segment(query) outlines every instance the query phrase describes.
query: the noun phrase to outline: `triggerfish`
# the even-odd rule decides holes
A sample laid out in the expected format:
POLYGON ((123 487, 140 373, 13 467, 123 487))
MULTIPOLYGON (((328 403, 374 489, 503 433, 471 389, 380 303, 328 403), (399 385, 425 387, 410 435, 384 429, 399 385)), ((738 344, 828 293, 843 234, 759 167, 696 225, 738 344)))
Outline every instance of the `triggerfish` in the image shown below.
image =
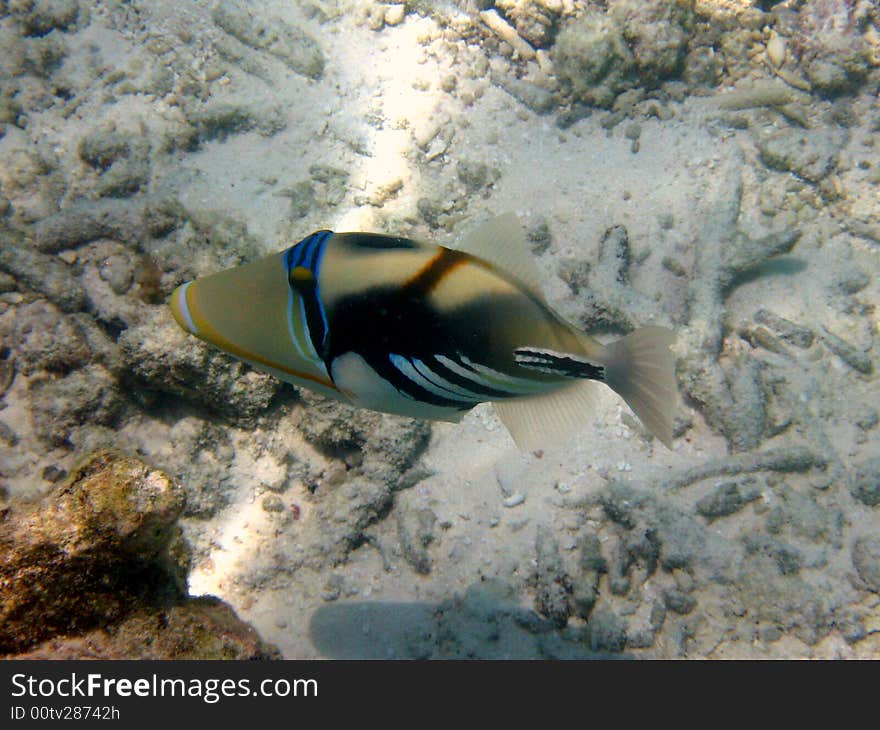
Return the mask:
POLYGON ((676 393, 671 330, 650 325, 605 345, 561 319, 550 307, 539 289, 537 269, 516 215, 506 214, 489 221, 451 248, 388 235, 318 231, 278 254, 180 285, 168 300, 176 321, 188 332, 255 367, 285 380, 359 407, 410 417, 457 421, 478 403, 491 402, 519 448, 533 450, 581 429, 594 403, 591 393, 600 384, 606 384, 626 401, 648 430, 669 448, 672 442, 672 413, 676 393))

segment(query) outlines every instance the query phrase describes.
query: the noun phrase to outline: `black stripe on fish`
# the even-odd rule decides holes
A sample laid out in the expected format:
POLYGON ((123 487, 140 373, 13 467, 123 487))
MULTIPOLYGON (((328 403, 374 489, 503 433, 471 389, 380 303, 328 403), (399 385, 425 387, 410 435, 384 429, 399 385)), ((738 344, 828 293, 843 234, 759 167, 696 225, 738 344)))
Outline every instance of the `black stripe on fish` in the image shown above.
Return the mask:
MULTIPOLYGON (((330 333, 328 363, 348 352, 354 352, 363 358, 371 368, 397 387, 401 377, 389 360, 390 355, 395 354, 420 361, 435 374, 455 387, 475 393, 481 401, 499 400, 520 394, 489 383, 485 377, 466 362, 484 362, 486 354, 483 349, 491 342, 491 333, 474 329, 474 321, 480 321, 482 302, 478 292, 466 305, 451 312, 437 311, 420 287, 404 286, 380 286, 340 298, 328 308, 330 333)), ((448 249, 450 255, 448 261, 454 261, 459 253, 448 249)), ((489 367, 499 368, 489 360, 489 367)))
POLYGON ((345 243, 353 247, 377 250, 385 249, 389 250, 396 249, 419 249, 419 244, 412 240, 400 237, 394 237, 381 234, 371 233, 351 233, 345 235, 345 243))
POLYGON ((605 373, 604 367, 566 353, 561 353, 550 350, 530 348, 519 348, 514 351, 515 362, 522 367, 549 374, 558 375, 574 378, 583 378, 604 381, 605 373))
POLYGON ((448 355, 444 357, 469 373, 467 376, 459 374, 446 365, 435 355, 428 358, 430 368, 441 377, 456 386, 476 393, 483 396, 486 401, 501 398, 508 398, 515 394, 509 391, 500 390, 487 384, 480 374, 462 361, 458 355, 448 355))
POLYGON ((425 387, 412 377, 411 373, 417 373, 410 359, 402 356, 392 354, 383 361, 375 363, 369 363, 380 376, 400 392, 416 401, 447 408, 453 408, 461 410, 467 410, 475 406, 475 402, 452 398, 430 389, 425 387))

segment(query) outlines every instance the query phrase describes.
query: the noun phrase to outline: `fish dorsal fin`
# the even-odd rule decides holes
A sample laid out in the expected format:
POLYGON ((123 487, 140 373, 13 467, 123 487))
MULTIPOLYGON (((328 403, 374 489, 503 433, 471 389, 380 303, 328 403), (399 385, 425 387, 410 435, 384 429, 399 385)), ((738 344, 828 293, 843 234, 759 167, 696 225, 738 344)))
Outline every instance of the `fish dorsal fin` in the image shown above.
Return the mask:
POLYGON ((518 398, 493 403, 497 414, 510 433, 518 448, 523 451, 532 451, 563 442, 577 432, 583 429, 589 417, 595 410, 598 402, 600 382, 580 380, 545 394, 518 398))
POLYGON ((515 278, 536 294, 542 298, 539 272, 532 253, 529 249, 524 230, 515 213, 508 212, 488 220, 463 236, 455 243, 455 249, 485 260, 515 278))

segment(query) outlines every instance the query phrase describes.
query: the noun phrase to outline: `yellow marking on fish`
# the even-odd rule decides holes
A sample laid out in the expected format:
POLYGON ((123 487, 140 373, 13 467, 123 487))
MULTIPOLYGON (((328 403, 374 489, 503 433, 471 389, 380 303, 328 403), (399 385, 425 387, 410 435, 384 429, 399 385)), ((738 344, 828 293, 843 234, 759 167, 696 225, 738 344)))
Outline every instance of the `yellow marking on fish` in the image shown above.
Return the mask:
POLYGON ((308 268, 301 266, 297 266, 291 271, 290 276, 291 281, 300 284, 311 284, 315 282, 314 273, 308 268))

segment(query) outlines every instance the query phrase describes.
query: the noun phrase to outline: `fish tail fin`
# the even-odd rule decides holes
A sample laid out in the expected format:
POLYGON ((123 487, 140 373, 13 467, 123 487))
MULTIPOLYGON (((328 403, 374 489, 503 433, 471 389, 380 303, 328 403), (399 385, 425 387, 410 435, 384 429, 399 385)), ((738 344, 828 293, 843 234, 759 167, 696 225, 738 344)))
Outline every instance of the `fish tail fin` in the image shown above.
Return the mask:
POLYGON ((677 389, 674 368, 674 356, 670 348, 675 339, 674 331, 664 327, 648 326, 636 330, 622 339, 604 346, 604 381, 618 394, 622 397, 648 430, 666 446, 672 449, 672 423, 677 389))

